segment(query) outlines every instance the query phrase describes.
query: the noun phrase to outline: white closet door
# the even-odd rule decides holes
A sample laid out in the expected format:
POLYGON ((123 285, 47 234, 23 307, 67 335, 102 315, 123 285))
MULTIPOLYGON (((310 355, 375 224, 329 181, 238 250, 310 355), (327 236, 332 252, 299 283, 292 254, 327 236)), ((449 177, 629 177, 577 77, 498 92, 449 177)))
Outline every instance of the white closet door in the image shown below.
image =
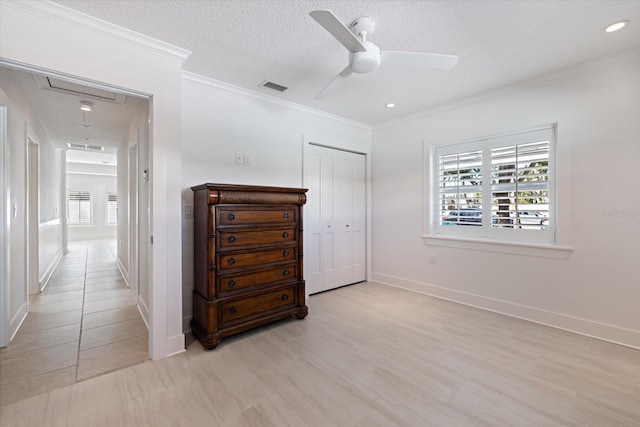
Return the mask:
POLYGON ((305 152, 305 185, 309 190, 304 212, 305 248, 305 278, 310 293, 315 293, 358 282, 365 280, 366 212, 366 172, 364 155, 316 146, 310 145, 305 152))

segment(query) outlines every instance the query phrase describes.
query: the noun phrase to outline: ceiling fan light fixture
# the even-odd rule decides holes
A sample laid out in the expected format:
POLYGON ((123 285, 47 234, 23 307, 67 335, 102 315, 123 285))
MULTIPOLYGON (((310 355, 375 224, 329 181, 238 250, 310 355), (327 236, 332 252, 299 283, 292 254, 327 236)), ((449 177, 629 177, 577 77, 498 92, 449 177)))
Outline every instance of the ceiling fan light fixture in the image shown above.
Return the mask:
POLYGON ((608 33, 614 32, 619 30, 626 26, 631 21, 627 20, 622 20, 614 22, 608 25, 604 28, 604 31, 608 33))
POLYGON ((350 52, 350 66, 353 71, 357 73, 368 73, 377 70, 380 66, 381 63, 380 50, 377 46, 370 42, 365 42, 361 43, 366 47, 367 50, 363 52, 350 52))
POLYGON ((87 101, 81 101, 80 104, 80 109, 85 112, 91 112, 92 110, 92 106, 93 104, 87 101))
POLYGON ((397 105, 394 103, 387 103, 386 106, 386 108, 393 108, 397 105))

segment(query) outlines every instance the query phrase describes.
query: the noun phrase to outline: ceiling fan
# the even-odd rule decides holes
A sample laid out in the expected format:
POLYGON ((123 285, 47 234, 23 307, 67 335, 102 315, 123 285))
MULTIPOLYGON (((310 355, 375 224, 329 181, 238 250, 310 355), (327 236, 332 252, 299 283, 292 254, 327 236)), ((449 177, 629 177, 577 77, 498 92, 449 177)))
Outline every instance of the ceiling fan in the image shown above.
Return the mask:
POLYGON ((353 73, 368 73, 377 70, 382 62, 408 66, 447 70, 453 68, 458 60, 459 56, 429 53, 397 51, 382 51, 372 42, 367 41, 367 37, 375 32, 375 20, 370 17, 362 17, 355 20, 347 27, 329 10, 315 10, 308 14, 349 50, 349 65, 335 77, 316 95, 314 99, 322 99, 326 97, 341 83, 353 73))

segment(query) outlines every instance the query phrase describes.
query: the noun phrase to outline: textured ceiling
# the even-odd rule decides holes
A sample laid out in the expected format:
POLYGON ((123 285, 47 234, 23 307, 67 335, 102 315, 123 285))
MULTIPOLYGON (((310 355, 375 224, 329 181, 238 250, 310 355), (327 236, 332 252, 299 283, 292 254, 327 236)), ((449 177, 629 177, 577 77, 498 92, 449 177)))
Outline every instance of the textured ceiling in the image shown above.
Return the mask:
POLYGON ((376 124, 468 96, 520 81, 585 61, 640 46, 640 1, 306 1, 302 0, 242 1, 158 1, 154 0, 124 1, 60 0, 60 4, 192 51, 183 68, 187 71, 369 124, 376 124), (324 85, 348 64, 348 52, 307 14, 314 9, 329 9, 346 24, 363 15, 376 18, 376 32, 369 38, 383 50, 421 51, 460 55, 459 64, 451 71, 433 71, 387 66, 371 74, 355 75, 327 99, 315 100, 314 96, 324 85), (602 31, 604 25, 620 19, 631 19, 631 25, 617 33, 607 34, 602 31), (282 94, 259 87, 266 78, 291 88, 282 94), (392 110, 384 107, 390 101, 398 106, 392 110))
MULTIPOLYGON (((122 0, 118 1, 58 0, 62 5, 192 51, 183 68, 187 71, 371 125, 378 124, 584 62, 640 47, 640 0, 616 1, 420 1, 398 0, 394 1, 220 0, 122 0), (368 38, 384 50, 401 50, 459 55, 460 61, 452 71, 420 70, 389 65, 369 74, 355 74, 329 97, 318 101, 314 97, 348 62, 348 51, 307 14, 316 9, 329 9, 346 24, 361 16, 370 16, 376 19, 376 32, 368 38), (631 20, 631 24, 619 32, 608 34, 602 31, 606 25, 621 19, 631 20), (281 94, 259 86, 267 79, 290 88, 281 94), (389 101, 397 104, 395 109, 384 108, 389 101)), ((147 101, 129 97, 123 106, 97 101, 95 111, 86 115, 93 127, 89 130, 81 128, 82 114, 79 110, 79 97, 39 89, 32 75, 13 71, 21 90, 30 100, 51 138, 61 147, 68 141, 82 143, 82 137, 91 137, 90 144, 106 145, 112 154, 126 131, 131 115, 136 108, 147 108, 147 101)))

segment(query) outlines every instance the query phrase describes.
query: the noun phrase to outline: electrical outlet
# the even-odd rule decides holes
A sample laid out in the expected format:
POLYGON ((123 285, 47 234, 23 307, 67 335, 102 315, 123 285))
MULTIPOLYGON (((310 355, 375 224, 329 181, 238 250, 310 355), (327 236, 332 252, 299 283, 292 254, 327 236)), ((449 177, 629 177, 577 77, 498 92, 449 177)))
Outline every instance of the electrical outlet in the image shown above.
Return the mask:
POLYGON ((235 153, 235 163, 238 164, 242 165, 244 162, 244 154, 240 153, 235 153))
POLYGON ((193 217, 194 211, 194 205, 190 204, 191 205, 184 205, 184 215, 186 218, 190 218, 193 217))
POLYGON ((435 265, 436 263, 436 254, 431 252, 429 256, 430 264, 435 265))
POLYGON ((244 156, 244 165, 247 166, 251 166, 252 164, 252 159, 250 155, 246 154, 244 156))

